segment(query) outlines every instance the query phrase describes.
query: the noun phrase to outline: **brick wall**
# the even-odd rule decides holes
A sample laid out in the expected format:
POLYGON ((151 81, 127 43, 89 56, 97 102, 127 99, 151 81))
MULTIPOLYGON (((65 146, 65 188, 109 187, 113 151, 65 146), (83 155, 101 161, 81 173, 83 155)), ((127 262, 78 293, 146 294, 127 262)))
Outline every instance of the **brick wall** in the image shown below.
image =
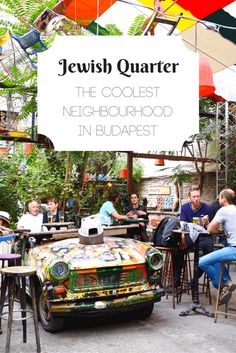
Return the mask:
MULTIPOLYGON (((148 207, 152 207, 152 208, 156 207, 157 203, 157 199, 158 195, 148 195, 148 188, 158 187, 166 185, 170 187, 170 195, 174 197, 174 203, 176 199, 176 191, 174 183, 171 180, 169 176, 161 177, 153 177, 143 178, 139 184, 138 188, 138 192, 140 196, 140 200, 147 196, 148 202, 148 207)), ((216 195, 216 178, 215 173, 206 173, 205 179, 202 196, 202 201, 210 204, 215 201, 216 195)), ((189 189, 191 185, 198 185, 198 177, 193 173, 192 182, 187 184, 183 184, 182 191, 181 199, 183 203, 187 202, 189 189)))

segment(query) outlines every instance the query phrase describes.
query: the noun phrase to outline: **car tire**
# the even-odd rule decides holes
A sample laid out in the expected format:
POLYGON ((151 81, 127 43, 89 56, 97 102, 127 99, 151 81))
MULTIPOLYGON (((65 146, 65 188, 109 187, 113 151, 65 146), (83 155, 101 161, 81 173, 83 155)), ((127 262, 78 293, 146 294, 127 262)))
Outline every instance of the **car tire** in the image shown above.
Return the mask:
POLYGON ((154 305, 154 303, 149 304, 151 303, 148 304, 144 306, 140 309, 135 311, 134 313, 135 319, 142 320, 144 320, 150 317, 153 311, 154 305))
POLYGON ((57 333, 55 332, 63 331, 62 330, 64 326, 64 319, 61 317, 55 316, 51 313, 50 312, 48 308, 48 302, 46 297, 45 297, 40 289, 37 294, 37 303, 39 322, 40 320, 41 324, 45 331, 52 333, 57 333))

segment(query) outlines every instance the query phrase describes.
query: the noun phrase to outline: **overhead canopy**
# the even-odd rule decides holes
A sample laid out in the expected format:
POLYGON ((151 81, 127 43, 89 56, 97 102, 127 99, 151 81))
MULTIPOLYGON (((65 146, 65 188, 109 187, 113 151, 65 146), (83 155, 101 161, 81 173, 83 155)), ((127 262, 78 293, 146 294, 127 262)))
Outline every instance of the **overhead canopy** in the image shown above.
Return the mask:
POLYGON ((188 10, 192 13, 195 18, 201 19, 209 15, 233 2, 234 0, 207 0, 190 0, 192 1, 186 0, 177 0, 177 4, 186 10, 188 10))
POLYGON ((192 1, 186 0, 160 0, 160 1, 154 0, 140 0, 138 1, 147 6, 153 7, 155 2, 155 6, 157 6, 157 3, 161 1, 161 3, 165 10, 168 15, 176 16, 182 13, 183 17, 177 26, 177 27, 181 32, 189 28, 195 24, 194 18, 201 20, 228 5, 234 2, 234 0, 191 0, 192 1))
POLYGON ((187 47, 192 50, 195 50, 200 53, 200 56, 206 56, 210 63, 213 72, 217 72, 235 64, 236 56, 236 45, 230 41, 224 38, 217 32, 208 29, 200 24, 198 24, 181 33, 181 35, 187 47))
POLYGON ((79 21, 80 24, 86 26, 90 23, 92 22, 102 15, 106 10, 112 6, 112 4, 117 0, 88 0, 90 1, 82 0, 66 0, 68 1, 64 3, 66 8, 64 13, 66 17, 67 17, 74 20, 79 21))
POLYGON ((227 100, 227 101, 236 102, 236 65, 234 65, 214 74, 213 77, 214 83, 216 87, 215 93, 220 96, 227 100))

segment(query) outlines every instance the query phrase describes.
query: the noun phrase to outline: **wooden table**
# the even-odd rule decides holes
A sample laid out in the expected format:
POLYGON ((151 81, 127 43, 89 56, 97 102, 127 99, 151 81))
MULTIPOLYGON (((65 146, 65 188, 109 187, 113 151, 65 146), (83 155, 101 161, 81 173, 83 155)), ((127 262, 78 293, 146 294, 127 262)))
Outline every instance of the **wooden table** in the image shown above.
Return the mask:
POLYGON ((128 234, 128 229, 139 228, 139 224, 138 223, 134 223, 134 224, 121 225, 117 225, 113 226, 104 227, 104 236, 116 236, 123 235, 127 236, 128 234))
MULTIPOLYGON (((29 234, 30 236, 35 237, 37 241, 42 241, 42 239, 49 239, 51 238, 55 240, 59 240, 72 237, 79 237, 78 229, 74 229, 56 230, 32 233, 29 234)), ((139 228, 139 224, 138 223, 134 223, 134 224, 121 225, 109 226, 103 228, 104 230, 104 236, 127 236, 128 234, 128 230, 130 229, 139 228)))
MULTIPOLYGON (((74 229, 56 230, 40 232, 30 233, 30 236, 34 237, 38 240, 46 239, 48 238, 52 238, 55 240, 65 239, 68 234, 68 238, 73 237, 79 237, 78 229, 74 229)), ((112 236, 127 235, 128 233, 128 229, 139 228, 139 224, 133 224, 129 225, 119 225, 104 227, 104 236, 112 236)))
POLYGON ((30 233, 29 235, 36 238, 36 240, 40 242, 41 241, 44 239, 48 239, 52 238, 54 240, 60 240, 64 239, 69 238, 79 237, 78 229, 74 228, 75 229, 64 229, 40 232, 30 233))
MULTIPOLYGON (((208 311, 199 301, 199 277, 198 273, 199 263, 199 236, 198 236, 194 244, 194 275, 193 280, 194 278, 193 285, 193 290, 192 288, 193 293, 192 297, 193 303, 185 310, 181 312, 180 312, 179 316, 185 316, 189 315, 192 311, 196 312, 198 308, 199 309, 201 310, 203 315, 205 315, 209 317, 214 317, 213 313, 208 311)), ((176 230, 173 230, 173 233, 179 234, 184 236, 189 235, 189 232, 184 231, 180 229, 176 230)))
POLYGON ((146 224, 150 221, 147 219, 141 218, 133 219, 135 218, 132 218, 128 219, 126 221, 126 219, 121 222, 124 224, 133 224, 146 223, 146 224))
POLYGON ((74 225, 74 222, 53 222, 49 223, 43 223, 42 226, 51 227, 68 227, 70 225, 74 225))

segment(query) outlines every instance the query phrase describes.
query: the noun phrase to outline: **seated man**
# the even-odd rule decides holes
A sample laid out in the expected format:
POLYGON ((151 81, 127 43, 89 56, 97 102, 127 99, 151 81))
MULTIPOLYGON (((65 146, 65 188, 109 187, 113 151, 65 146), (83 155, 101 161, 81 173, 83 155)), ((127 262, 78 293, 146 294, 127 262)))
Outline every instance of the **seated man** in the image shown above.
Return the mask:
MULTIPOLYGON (((125 212, 128 217, 133 217, 147 219, 148 221, 148 217, 146 207, 140 204, 139 203, 139 196, 137 193, 133 193, 132 195, 131 193, 131 204, 126 207, 125 212)), ((148 236, 146 230, 146 225, 144 222, 140 222, 138 232, 137 230, 128 232, 132 235, 136 234, 139 235, 140 235, 142 241, 148 241, 148 236)))
POLYGON ((121 215, 116 211, 115 206, 119 201, 120 195, 119 197, 119 193, 115 192, 111 192, 108 197, 108 200, 104 203, 100 209, 99 214, 99 220, 101 225, 104 226, 109 226, 113 224, 114 219, 119 220, 123 220, 128 219, 128 216, 124 215, 121 215))
MULTIPOLYGON (((201 194, 199 186, 192 186, 189 192, 189 196, 190 202, 185 204, 181 208, 180 219, 180 223, 185 222, 189 223, 193 223, 193 218, 197 217, 201 217, 204 227, 209 223, 208 216, 210 212, 210 207, 206 204, 201 202, 201 194)), ((175 286, 180 285, 180 279, 181 271, 183 267, 184 259, 184 251, 178 249, 174 255, 173 260, 174 270, 175 286)), ((203 233, 199 235, 199 248, 203 253, 204 255, 209 253, 214 250, 214 246, 212 236, 206 233, 207 234, 203 233)), ((191 239, 190 236, 186 236, 186 244, 188 249, 194 247, 194 243, 191 239)), ((199 269, 199 277, 202 275, 203 271, 199 269)))
POLYGON ((31 201, 28 205, 28 207, 29 213, 25 214, 20 218, 18 222, 17 227, 20 228, 30 229, 32 234, 33 233, 42 232, 43 215, 39 213, 39 205, 37 201, 31 201))
MULTIPOLYGON (((223 229, 227 236, 227 246, 219 250, 217 250, 200 258, 199 265, 202 270, 208 274, 211 280, 214 287, 217 288, 218 286, 219 278, 221 267, 221 261, 231 260, 236 261, 236 201, 235 192, 231 189, 225 189, 220 192, 219 201, 221 207, 216 213, 214 218, 207 227, 207 230, 212 234, 217 234, 223 229)), ((231 278, 229 274, 228 269, 225 267, 223 271, 222 276, 220 304, 226 304, 230 300, 232 293, 236 288, 236 284, 232 283, 231 278)))

